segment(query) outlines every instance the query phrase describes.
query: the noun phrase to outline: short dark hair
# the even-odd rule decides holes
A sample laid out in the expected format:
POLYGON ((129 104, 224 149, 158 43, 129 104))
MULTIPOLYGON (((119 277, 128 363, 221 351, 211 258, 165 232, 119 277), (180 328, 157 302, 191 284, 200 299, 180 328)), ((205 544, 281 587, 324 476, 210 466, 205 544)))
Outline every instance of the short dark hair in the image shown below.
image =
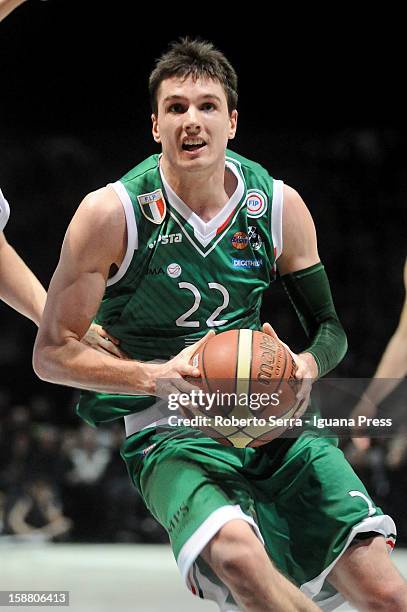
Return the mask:
POLYGON ((234 69, 223 53, 216 49, 212 43, 207 41, 185 37, 171 43, 168 50, 158 59, 149 79, 149 86, 150 98, 153 114, 158 113, 157 93, 162 80, 176 76, 185 79, 190 76, 195 80, 199 78, 208 78, 219 82, 222 86, 226 95, 229 113, 236 109, 238 97, 237 90, 237 76, 234 69))

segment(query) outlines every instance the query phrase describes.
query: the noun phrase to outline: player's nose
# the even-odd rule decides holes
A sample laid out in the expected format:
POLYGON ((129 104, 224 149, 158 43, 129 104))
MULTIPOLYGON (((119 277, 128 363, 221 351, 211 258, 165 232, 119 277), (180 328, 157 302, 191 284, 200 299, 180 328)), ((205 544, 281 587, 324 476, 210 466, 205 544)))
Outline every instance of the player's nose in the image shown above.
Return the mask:
POLYGON ((195 131, 199 131, 201 127, 199 117, 197 110, 192 106, 188 108, 188 111, 184 115, 184 127, 188 132, 195 131))

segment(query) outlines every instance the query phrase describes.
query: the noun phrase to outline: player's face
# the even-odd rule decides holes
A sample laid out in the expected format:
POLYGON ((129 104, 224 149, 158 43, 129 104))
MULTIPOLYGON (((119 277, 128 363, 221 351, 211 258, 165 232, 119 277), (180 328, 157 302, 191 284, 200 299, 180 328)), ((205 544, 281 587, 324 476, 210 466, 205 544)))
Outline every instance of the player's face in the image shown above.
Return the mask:
POLYGON ((228 140, 234 138, 236 130, 237 118, 237 110, 229 114, 225 91, 220 83, 211 79, 199 79, 195 81, 190 77, 183 79, 176 77, 172 77, 162 81, 157 94, 158 110, 157 115, 152 114, 153 130, 153 136, 156 142, 161 143, 163 154, 167 161, 180 170, 200 170, 212 167, 216 163, 224 164, 224 158, 228 140))

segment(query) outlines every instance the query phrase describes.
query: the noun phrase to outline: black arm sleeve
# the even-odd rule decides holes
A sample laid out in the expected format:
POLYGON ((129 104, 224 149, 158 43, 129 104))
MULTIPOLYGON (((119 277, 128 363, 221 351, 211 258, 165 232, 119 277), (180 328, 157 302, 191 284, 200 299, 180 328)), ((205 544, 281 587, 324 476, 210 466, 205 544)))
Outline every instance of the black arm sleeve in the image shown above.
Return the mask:
POLYGON ((343 358, 347 350, 347 340, 346 335, 336 313, 328 279, 323 266, 321 262, 303 270, 281 276, 281 280, 290 300, 311 343, 303 352, 310 352, 314 357, 318 367, 319 377, 323 376, 335 367, 343 358))

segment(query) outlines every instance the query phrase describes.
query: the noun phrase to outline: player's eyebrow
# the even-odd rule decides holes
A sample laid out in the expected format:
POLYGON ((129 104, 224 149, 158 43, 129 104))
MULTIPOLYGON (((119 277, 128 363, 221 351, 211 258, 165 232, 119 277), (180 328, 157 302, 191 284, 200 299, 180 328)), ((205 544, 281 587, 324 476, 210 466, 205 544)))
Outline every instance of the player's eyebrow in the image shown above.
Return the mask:
MULTIPOLYGON (((163 102, 166 103, 172 101, 186 100, 189 99, 185 96, 179 95, 173 94, 175 95, 170 95, 165 98, 164 98, 163 102)), ((200 99, 210 99, 215 100, 220 103, 221 101, 220 97, 215 94, 207 93, 206 93, 199 96, 200 99)))

